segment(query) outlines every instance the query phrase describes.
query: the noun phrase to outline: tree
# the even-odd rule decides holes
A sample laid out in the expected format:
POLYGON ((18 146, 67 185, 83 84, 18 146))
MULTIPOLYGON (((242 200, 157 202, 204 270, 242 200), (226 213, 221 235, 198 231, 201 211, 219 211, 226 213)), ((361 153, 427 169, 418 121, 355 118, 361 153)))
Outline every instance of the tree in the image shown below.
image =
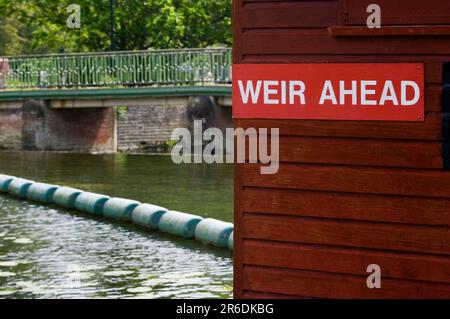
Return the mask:
POLYGON ((183 38, 183 42, 186 47, 202 47, 222 44, 223 45, 231 45, 232 39, 231 18, 232 0, 179 0, 179 7, 184 19, 184 24, 186 28, 185 33, 183 38))
POLYGON ((16 55, 22 53, 25 44, 25 40, 20 34, 24 27, 18 19, 11 14, 13 11, 11 2, 3 0, 0 0, 0 56, 11 55, 16 55))
POLYGON ((19 34, 20 27, 20 23, 16 20, 9 18, 0 17, 0 56, 18 55, 22 53, 25 41, 19 34))
MULTIPOLYGON (((116 45, 118 50, 135 50, 198 47, 231 44, 231 0, 115 0, 115 31, 116 45)), ((23 53, 45 53, 95 51, 105 51, 110 49, 110 19, 109 0, 81 0, 77 1, 81 8, 81 29, 70 29, 66 24, 68 16, 67 8, 74 0, 15 0, 13 6, 9 0, 0 0, 0 12, 5 12, 5 16, 12 17, 4 36, 8 35, 10 42, 19 44, 14 50, 22 49, 23 53), (20 25, 14 27, 13 20, 20 25)), ((8 46, 0 42, 0 51, 8 46)))

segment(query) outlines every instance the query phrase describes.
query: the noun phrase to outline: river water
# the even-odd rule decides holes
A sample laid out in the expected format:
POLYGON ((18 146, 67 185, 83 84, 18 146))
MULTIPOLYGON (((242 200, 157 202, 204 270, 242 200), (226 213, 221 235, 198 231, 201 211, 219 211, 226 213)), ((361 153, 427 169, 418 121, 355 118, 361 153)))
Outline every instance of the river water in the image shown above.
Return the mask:
MULTIPOLYGON (((232 261, 230 251, 206 246, 193 240, 183 240, 170 235, 146 230, 130 224, 113 222, 82 213, 20 200, 0 193, 0 298, 227 298, 231 296, 232 278, 232 261)), ((52 183, 163 206, 167 208, 232 222, 232 165, 200 165, 190 164, 174 165, 169 156, 133 155, 100 155, 22 152, 0 152, 0 173, 13 175, 44 182, 52 183)))

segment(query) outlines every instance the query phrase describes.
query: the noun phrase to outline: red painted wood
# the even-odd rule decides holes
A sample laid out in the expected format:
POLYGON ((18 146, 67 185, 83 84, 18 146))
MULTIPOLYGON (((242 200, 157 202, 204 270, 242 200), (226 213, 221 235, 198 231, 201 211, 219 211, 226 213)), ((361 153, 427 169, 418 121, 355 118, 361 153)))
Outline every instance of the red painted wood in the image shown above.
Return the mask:
POLYGON ((250 2, 246 0, 242 12, 242 25, 244 29, 265 28, 285 28, 308 27, 327 27, 337 24, 337 19, 338 5, 337 1, 298 1, 294 2, 278 1, 250 2))
POLYGON ((450 298, 449 271, 449 225, 450 175, 442 167, 443 115, 441 111, 441 100, 444 62, 450 61, 450 36, 446 34, 450 23, 450 0, 379 0, 382 10, 382 23, 385 35, 332 37, 327 27, 340 31, 339 26, 365 26, 367 15, 366 8, 370 0, 313 1, 233 0, 233 63, 371 63, 414 62, 425 63, 426 101, 426 119, 424 123, 293 120, 234 120, 234 127, 281 128, 281 161, 306 164, 282 163, 279 174, 271 176, 259 175, 259 166, 250 164, 236 165, 235 190, 235 282, 234 297, 242 298, 450 298), (365 267, 374 261, 382 265, 382 289, 367 289, 365 267), (336 15, 319 10, 320 6, 332 7, 338 4, 336 15), (440 33, 432 36, 420 35, 429 32, 440 33), (406 29, 415 35, 401 35, 406 29), (404 169, 409 165, 416 169, 404 169), (296 7, 304 10, 289 10, 296 7))
POLYGON ((436 112, 440 112, 442 109, 442 92, 443 90, 442 85, 432 84, 430 84, 426 86, 425 93, 425 99, 426 99, 425 103, 425 107, 426 111, 436 112))
POLYGON ((233 274, 233 294, 234 298, 243 298, 243 285, 242 287, 243 279, 243 239, 242 228, 243 212, 242 208, 243 202, 241 198, 243 189, 242 174, 243 164, 234 164, 234 218, 235 222, 234 233, 233 232, 234 237, 233 260, 234 261, 233 266, 234 271, 233 274))
POLYGON ((367 265, 380 264, 383 278, 403 279, 446 283, 450 283, 450 257, 407 253, 389 252, 378 250, 350 248, 344 248, 325 246, 274 242, 246 239, 244 243, 244 264, 249 265, 257 265, 280 268, 307 270, 366 276, 367 265), (433 265, 433 271, 429 270, 429 265, 433 265))
POLYGON ((450 223, 450 199, 419 197, 393 196, 366 194, 343 193, 316 191, 289 190, 283 189, 250 188, 246 187, 242 192, 241 198, 243 211, 247 212, 310 217, 330 218, 331 219, 382 222, 436 226, 447 227, 450 223))
POLYGON ((280 163, 278 174, 270 175, 260 175, 260 164, 246 164, 242 174, 242 182, 244 186, 299 189, 306 190, 315 190, 377 194, 434 197, 441 197, 450 198, 450 172, 426 170, 365 167, 301 164, 280 163))
POLYGON ((293 135, 325 137, 353 137, 366 138, 389 139, 421 140, 438 141, 442 140, 442 113, 427 113, 424 122, 391 122, 375 121, 371 122, 345 121, 295 120, 272 120, 262 119, 234 120, 235 126, 245 128, 251 127, 258 128, 280 128, 280 135, 293 135))
POLYGON ((408 25, 419 24, 430 24, 434 25, 445 24, 450 24, 450 2, 445 0, 410 0, 406 1, 378 0, 375 2, 371 0, 343 0, 344 4, 344 9, 347 14, 346 24, 361 25, 366 25, 366 21, 369 14, 366 11, 368 5, 374 3, 378 4, 381 8, 382 20, 382 24, 389 25, 389 24, 408 25))
POLYGON ((334 37, 345 37, 358 36, 362 37, 383 36, 383 37, 390 36, 446 36, 450 35, 450 25, 428 26, 383 26, 380 28, 369 29, 367 26, 332 26, 328 28, 330 35, 334 37))
POLYGON ((373 166, 443 169, 442 150, 442 146, 440 142, 409 141, 347 138, 295 137, 297 136, 281 136, 279 140, 279 154, 281 162, 302 163, 333 164, 362 165, 373 166))
POLYGON ((295 296, 306 296, 322 298, 393 298, 397 299, 410 298, 448 298, 450 295, 450 285, 433 283, 385 279, 381 289, 368 289, 366 283, 366 276, 353 276, 338 274, 334 274, 311 271, 299 271, 250 266, 244 268, 244 287, 249 290, 266 292, 287 294, 295 296))
POLYGON ((305 298, 310 299, 310 297, 291 296, 289 295, 282 294, 268 293, 258 292, 247 290, 245 290, 242 295, 243 300, 244 299, 303 299, 301 298, 307 299, 305 298))
POLYGON ((233 48, 232 52, 233 58, 233 63, 242 59, 242 39, 243 25, 242 27, 243 20, 242 16, 243 4, 242 0, 233 0, 232 6, 233 16, 233 48))
POLYGON ((312 218, 266 215, 248 213, 243 216, 243 234, 244 238, 289 242, 336 246, 389 250, 422 253, 440 254, 450 256, 450 233, 447 227, 433 227, 372 223, 312 218))
POLYGON ((424 54, 450 54, 450 46, 446 45, 450 42, 450 36, 434 37, 385 37, 377 38, 377 42, 370 37, 347 37, 337 38, 331 37, 326 29, 297 29, 284 32, 282 37, 279 36, 280 32, 277 30, 250 30, 242 34, 242 54, 257 54, 261 52, 268 54, 372 54, 377 51, 380 54, 411 54, 415 55, 424 54))
POLYGON ((415 62, 425 62, 425 79, 426 83, 442 83, 442 71, 443 62, 449 60, 449 56, 429 55, 393 56, 395 55, 339 55, 334 56, 324 55, 319 55, 283 54, 246 54, 239 60, 235 60, 235 63, 327 63, 334 62, 347 63, 388 62, 393 63, 398 62, 402 63, 415 62))

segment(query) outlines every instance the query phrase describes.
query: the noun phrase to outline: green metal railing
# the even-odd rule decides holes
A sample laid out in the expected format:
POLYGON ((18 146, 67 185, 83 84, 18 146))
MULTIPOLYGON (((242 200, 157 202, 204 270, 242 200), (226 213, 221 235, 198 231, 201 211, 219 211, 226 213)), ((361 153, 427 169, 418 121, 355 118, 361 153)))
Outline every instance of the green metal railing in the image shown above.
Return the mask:
POLYGON ((231 49, 225 48, 217 49, 191 49, 117 52, 64 54, 10 57, 0 58, 0 88, 7 89, 61 88, 102 87, 127 87, 177 85, 200 85, 227 84, 231 82, 231 49))

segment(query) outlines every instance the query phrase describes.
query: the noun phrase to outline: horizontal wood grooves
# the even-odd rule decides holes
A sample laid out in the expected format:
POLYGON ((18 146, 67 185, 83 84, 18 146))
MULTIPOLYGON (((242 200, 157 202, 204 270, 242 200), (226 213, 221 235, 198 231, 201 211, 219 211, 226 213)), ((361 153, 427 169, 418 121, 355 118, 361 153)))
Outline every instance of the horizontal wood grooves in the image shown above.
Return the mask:
POLYGON ((281 162, 328 164, 335 164, 379 166, 440 169, 444 168, 442 153, 442 142, 411 141, 395 140, 371 139, 333 138, 307 137, 282 136, 279 143, 279 154, 281 162))
POLYGON ((278 29, 264 30, 251 29, 242 33, 243 51, 247 54, 258 54, 258 52, 265 52, 265 54, 285 54, 302 52, 304 54, 371 54, 376 51, 382 54, 433 54, 438 52, 441 54, 450 54, 450 46, 447 45, 450 41, 450 36, 416 37, 379 37, 376 42, 372 37, 345 37, 337 38, 331 37, 326 29, 299 29, 287 30, 283 32, 283 38, 278 35, 282 32, 278 29), (290 46, 285 46, 287 41, 290 46))
POLYGON ((443 92, 444 92, 442 85, 434 84, 427 84, 425 90, 425 110, 429 112, 439 112, 444 111, 445 113, 445 104, 443 100, 445 96, 443 92))
POLYGON ((444 258, 431 255, 391 252, 379 250, 314 245, 310 244, 297 244, 265 241, 252 239, 246 239, 243 244, 244 248, 244 261, 246 265, 258 265, 267 267, 319 271, 331 273, 336 272, 345 274, 366 276, 367 265, 374 264, 383 265, 383 274, 384 278, 401 279, 406 279, 414 281, 422 281, 450 283, 450 258, 444 258), (428 265, 434 265, 433 272, 429 269, 428 265))
POLYGON ((370 61, 380 60, 380 55, 428 54, 450 54, 450 48, 447 44, 450 40, 450 35, 441 31, 447 29, 450 25, 449 3, 444 0, 432 0, 440 4, 435 6, 431 3, 424 4, 422 0, 416 0, 407 5, 388 0, 377 2, 382 8, 383 25, 387 26, 391 25, 408 26, 416 29, 422 26, 426 30, 440 28, 438 34, 428 37, 419 36, 385 37, 374 41, 371 37, 366 37, 357 39, 345 38, 337 40, 330 36, 327 27, 337 26, 341 23, 345 25, 366 25, 367 14, 366 9, 371 1, 343 1, 345 8, 339 8, 339 1, 253 1, 237 0, 235 6, 235 62, 240 64, 245 56, 253 55, 262 57, 276 54, 284 56, 279 59, 284 60, 286 55, 324 55, 337 54, 375 54, 379 57, 370 61), (344 20, 339 18, 339 11, 344 11, 344 20))
MULTIPOLYGON (((382 9, 382 20, 384 25, 417 25, 428 24, 435 25, 450 24, 450 2, 445 0, 429 0, 425 1, 421 0, 396 1, 388 0, 379 0, 376 2, 382 9)), ((344 9, 347 13, 345 23, 349 25, 365 25, 368 15, 366 11, 367 6, 375 2, 368 0, 343 0, 344 4, 344 9)))
POLYGON ((299 216, 348 220, 381 222, 420 225, 439 226, 446 227, 450 225, 450 198, 438 198, 395 196, 317 191, 292 190, 280 189, 246 187, 242 192, 242 208, 244 212, 291 216, 299 216))
POLYGON ((347 247, 365 248, 422 253, 429 253, 441 255, 450 255, 450 233, 447 227, 430 227, 406 225, 397 225, 351 221, 285 216, 275 216, 249 213, 244 215, 243 224, 243 234, 244 238, 300 243, 305 243, 323 245, 331 245, 347 247))
POLYGON ((448 141, 444 141, 442 145, 443 159, 443 166, 445 170, 450 170, 450 142, 448 141))
MULTIPOLYGON (((278 55, 268 54, 259 54, 255 55, 251 54, 246 54, 234 62, 236 63, 333 63, 362 63, 366 62, 375 63, 396 63, 421 62, 425 64, 425 82, 428 84, 442 84, 443 80, 443 61, 450 58, 447 56, 416 56, 368 55, 341 55, 337 56, 317 55, 282 54, 278 55)), ((446 79, 446 83, 450 83, 450 79, 446 79)), ((450 73, 444 72, 445 75, 450 73)))
MULTIPOLYGON (((389 167, 416 168, 443 169, 446 163, 445 158, 447 141, 443 145, 441 141, 432 142, 428 141, 414 141, 379 139, 355 138, 311 137, 305 136, 287 136, 279 136, 279 161, 287 163, 331 164, 344 165, 359 165, 389 167)), ((250 150, 249 143, 245 144, 246 149, 245 156, 247 162, 250 162, 250 150)), ((267 153, 271 154, 271 144, 275 142, 268 136, 269 152, 267 153)), ((246 139, 256 138, 251 133, 246 139)))
POLYGON ((426 115, 424 122, 393 122, 371 121, 346 121, 296 120, 278 120, 256 119, 245 120, 239 119, 234 120, 235 126, 245 128, 253 127, 258 129, 261 128, 280 128, 280 135, 308 136, 325 137, 345 137, 364 138, 387 139, 421 140, 434 141, 439 141, 443 140, 443 122, 444 114, 431 112, 426 115))
POLYGON ((308 296, 322 298, 353 298, 357 296, 360 298, 444 298, 450 294, 450 285, 424 282, 403 281, 392 279, 384 279, 381 289, 368 289, 366 285, 366 276, 357 276, 309 271, 282 269, 275 269, 258 266, 245 266, 243 269, 244 287, 249 290, 288 294, 296 296, 308 296))
POLYGON ((324 1, 290 2, 285 1, 271 2, 257 2, 245 1, 242 12, 243 22, 243 29, 267 28, 268 25, 271 28, 307 28, 327 27, 337 24, 337 19, 338 7, 337 2, 324 1))
POLYGON ((368 5, 375 2, 369 0, 310 1, 234 0, 234 34, 233 55, 234 63, 386 63, 419 62, 425 64, 425 122, 411 122, 234 119, 234 128, 280 128, 280 164, 278 174, 260 175, 261 164, 235 164, 235 298, 450 298, 450 32, 450 0, 380 0, 376 2, 382 9, 382 22, 387 28, 379 30, 377 36, 366 36, 367 30, 359 28, 366 24, 368 5), (367 266, 371 264, 381 265, 382 289, 367 289, 367 266), (334 37, 329 30, 340 33, 334 37))
POLYGON ((333 26, 328 28, 330 35, 334 37, 346 37, 359 36, 364 37, 383 36, 385 37, 392 36, 450 36, 450 25, 432 26, 388 26, 384 25, 382 28, 378 28, 370 29, 365 26, 333 26))
POLYGON ((260 164, 246 164, 242 174, 242 181, 244 186, 278 188, 287 189, 318 190, 340 192, 349 192, 375 194, 450 198, 450 172, 446 171, 421 170, 417 169, 383 168, 356 166, 313 165, 303 164, 280 163, 279 170, 275 175, 260 175, 260 164))

